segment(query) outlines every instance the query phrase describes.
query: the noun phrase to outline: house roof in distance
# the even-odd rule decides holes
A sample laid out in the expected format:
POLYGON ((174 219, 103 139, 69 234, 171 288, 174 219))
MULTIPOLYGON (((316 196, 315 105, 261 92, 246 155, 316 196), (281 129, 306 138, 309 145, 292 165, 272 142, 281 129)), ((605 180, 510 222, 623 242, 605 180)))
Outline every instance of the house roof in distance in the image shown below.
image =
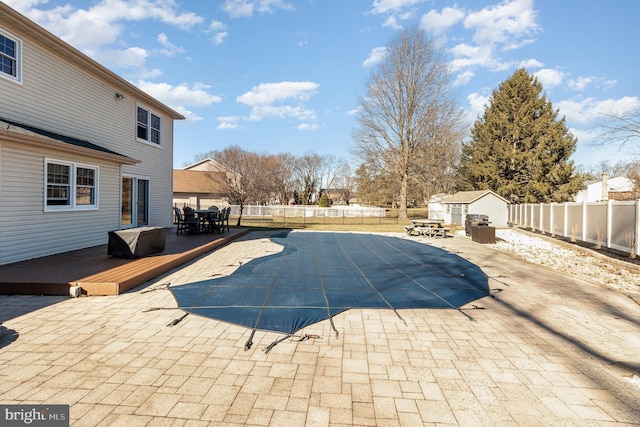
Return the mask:
POLYGON ((210 171, 173 169, 173 189, 174 193, 187 193, 210 194, 223 194, 226 177, 225 173, 216 171, 210 171))

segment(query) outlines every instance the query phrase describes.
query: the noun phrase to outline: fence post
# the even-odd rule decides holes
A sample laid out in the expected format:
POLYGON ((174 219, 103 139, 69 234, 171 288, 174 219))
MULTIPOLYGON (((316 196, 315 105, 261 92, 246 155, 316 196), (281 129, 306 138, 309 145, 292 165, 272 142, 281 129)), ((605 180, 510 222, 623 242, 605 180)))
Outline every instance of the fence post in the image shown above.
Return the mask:
POLYGON ((607 248, 611 248, 612 236, 611 238, 612 230, 612 214, 613 210, 612 208, 613 200, 609 199, 608 199, 607 203, 606 220, 606 227, 607 239, 606 246, 607 248))
POLYGON ((568 235, 568 202, 564 202, 564 212, 563 231, 563 237, 565 237, 565 239, 568 235))
POLYGON ((587 212, 588 214, 587 206, 587 202, 583 201, 582 223, 582 232, 581 241, 584 242, 586 241, 587 233, 586 228, 587 230, 587 212))
POLYGON ((640 252, 640 199, 636 201, 635 212, 635 231, 634 242, 631 244, 635 243, 635 251, 636 257, 640 252))
POLYGON ((539 208, 540 212, 539 225, 538 230, 543 234, 545 234, 544 225, 544 204, 545 203, 541 202, 539 208))

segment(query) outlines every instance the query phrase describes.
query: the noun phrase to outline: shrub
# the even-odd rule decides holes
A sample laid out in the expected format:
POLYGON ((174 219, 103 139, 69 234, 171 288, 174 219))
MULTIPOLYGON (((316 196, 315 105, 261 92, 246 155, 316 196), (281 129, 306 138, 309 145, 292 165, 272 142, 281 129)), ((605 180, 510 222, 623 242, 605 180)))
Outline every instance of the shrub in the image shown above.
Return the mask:
POLYGON ((330 201, 326 193, 322 195, 318 203, 319 207, 330 207, 331 205, 330 201))

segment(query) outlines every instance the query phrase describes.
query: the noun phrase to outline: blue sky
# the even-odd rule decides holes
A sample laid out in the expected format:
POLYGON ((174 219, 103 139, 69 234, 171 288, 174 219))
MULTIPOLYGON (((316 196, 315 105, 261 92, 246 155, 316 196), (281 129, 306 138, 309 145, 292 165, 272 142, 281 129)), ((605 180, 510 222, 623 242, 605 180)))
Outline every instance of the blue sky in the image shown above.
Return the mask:
POLYGON ((403 29, 419 25, 442 47, 450 63, 456 93, 470 125, 481 113, 492 91, 522 65, 542 82, 546 94, 579 141, 574 163, 588 167, 606 159, 612 162, 638 157, 639 149, 633 146, 594 149, 591 143, 605 114, 623 114, 640 109, 640 57, 637 53, 637 43, 640 39, 640 1, 622 0, 607 3, 578 0, 463 0, 456 2, 440 0, 198 0, 3 0, 3 1, 113 71, 186 116, 187 120, 176 122, 174 160, 176 169, 193 162, 195 155, 233 145, 256 152, 303 154, 309 152, 346 158, 357 168, 357 163, 349 154, 359 98, 365 96, 367 80, 384 54, 385 45, 403 29))

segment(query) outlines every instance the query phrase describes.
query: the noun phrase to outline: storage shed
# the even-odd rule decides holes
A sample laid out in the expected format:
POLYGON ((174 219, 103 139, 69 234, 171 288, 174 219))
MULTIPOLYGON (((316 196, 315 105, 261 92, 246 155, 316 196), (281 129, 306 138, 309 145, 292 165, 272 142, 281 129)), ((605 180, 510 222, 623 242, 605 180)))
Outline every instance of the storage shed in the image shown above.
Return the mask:
POLYGON ((444 216, 445 222, 451 224, 463 225, 466 214, 481 214, 488 215, 491 226, 502 228, 507 226, 508 210, 508 201, 502 197, 490 190, 478 190, 476 191, 463 191, 456 193, 442 202, 445 208, 444 216))

